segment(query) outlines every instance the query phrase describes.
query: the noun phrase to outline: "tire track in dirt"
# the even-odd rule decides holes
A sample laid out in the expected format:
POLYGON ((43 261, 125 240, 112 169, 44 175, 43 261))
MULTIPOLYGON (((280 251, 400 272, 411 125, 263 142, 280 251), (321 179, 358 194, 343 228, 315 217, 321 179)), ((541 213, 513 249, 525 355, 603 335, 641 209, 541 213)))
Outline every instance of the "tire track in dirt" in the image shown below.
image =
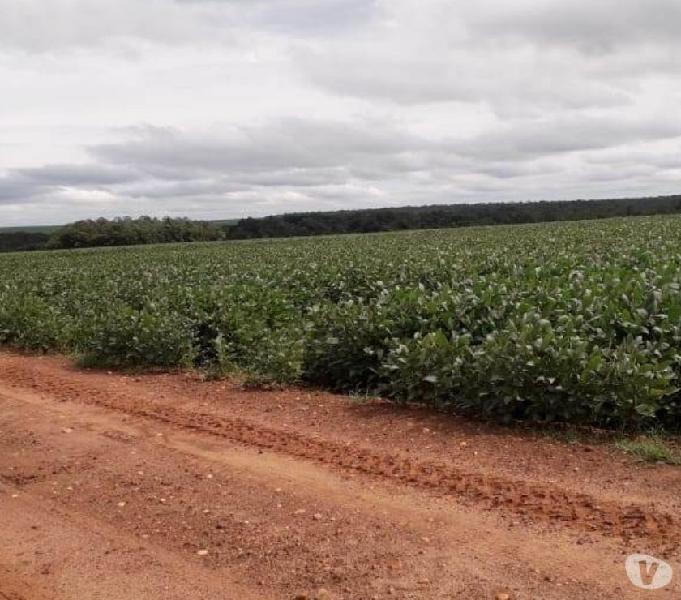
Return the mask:
MULTIPOLYGON (((342 471, 279 453, 227 442, 224 438, 133 417, 101 407, 58 401, 48 395, 22 390, 0 392, 0 431, 15 431, 12 441, 0 435, 0 472, 41 475, 18 486, 0 484, 0 513, 12 523, 11 531, 1 527, 0 563, 12 564, 16 574, 29 581, 63 580, 67 555, 80 574, 82 562, 63 546, 63 533, 46 531, 46 517, 56 511, 53 526, 79 525, 66 538, 96 532, 109 539, 113 526, 127 549, 122 553, 91 539, 93 569, 101 574, 104 564, 108 578, 132 575, 132 582, 148 578, 149 558, 170 553, 187 569, 202 565, 215 575, 227 575, 228 581, 251 587, 256 582, 258 600, 264 600, 269 590, 274 598, 292 600, 302 594, 318 600, 317 590, 326 589, 323 600, 376 600, 388 597, 412 600, 461 598, 489 600, 501 591, 518 600, 637 598, 628 591, 617 544, 593 535, 576 544, 574 532, 548 532, 536 527, 508 527, 493 513, 483 513, 417 489, 359 477, 346 477, 342 471), (17 543, 26 543, 23 553, 33 564, 17 558, 17 543), (41 448, 20 441, 35 436, 42 441, 41 448), (211 550, 205 558, 195 554, 201 547, 211 550)), ((63 585, 65 596, 50 596, 56 600, 77 600, 94 596, 63 585)), ((171 600, 158 581, 153 586, 164 600, 171 600)), ((207 598, 196 591, 176 598, 207 598)))
POLYGON ((129 600, 133 598, 148 600, 185 600, 192 598, 211 600, 271 600, 276 597, 267 590, 250 586, 248 581, 238 581, 234 570, 227 568, 217 572, 203 561, 190 561, 175 550, 150 543, 131 534, 117 523, 107 522, 76 505, 56 502, 49 495, 31 493, 29 489, 13 487, 0 496, 0 513, 6 521, 0 529, 0 600, 129 600))
POLYGON ((19 578, 11 574, 10 570, 3 565, 0 565, 0 600, 46 600, 47 596, 43 591, 38 589, 27 580, 23 578, 19 578))
POLYGON ((81 378, 76 386, 72 380, 55 373, 41 374, 15 363, 10 371, 4 367, 0 371, 0 381, 13 387, 23 387, 47 393, 63 401, 72 401, 99 406, 152 421, 162 422, 186 430, 209 434, 235 442, 312 461, 350 473, 356 473, 454 497, 463 503, 514 514, 528 520, 549 523, 559 522, 561 526, 617 537, 623 540, 645 539, 652 547, 668 553, 678 548, 681 540, 681 525, 675 517, 641 504, 623 504, 565 490, 553 485, 505 479, 480 473, 468 472, 444 463, 416 459, 382 451, 352 443, 344 443, 267 426, 241 418, 190 411, 154 400, 142 400, 128 393, 101 388, 81 378))

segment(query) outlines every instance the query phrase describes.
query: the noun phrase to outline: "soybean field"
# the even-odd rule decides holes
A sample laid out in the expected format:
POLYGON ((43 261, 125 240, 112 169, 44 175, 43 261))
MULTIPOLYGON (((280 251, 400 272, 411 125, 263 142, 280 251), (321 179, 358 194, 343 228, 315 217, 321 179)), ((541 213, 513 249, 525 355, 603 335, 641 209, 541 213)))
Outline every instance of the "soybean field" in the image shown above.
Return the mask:
POLYGON ((213 374, 245 373, 256 381, 308 384, 341 391, 375 394, 400 402, 420 402, 467 414, 503 420, 563 421, 614 427, 675 426, 681 421, 681 217, 666 216, 565 223, 291 239, 8 254, 0 256, 0 345, 34 351, 53 351, 76 355, 84 364, 112 368, 198 368, 213 374))

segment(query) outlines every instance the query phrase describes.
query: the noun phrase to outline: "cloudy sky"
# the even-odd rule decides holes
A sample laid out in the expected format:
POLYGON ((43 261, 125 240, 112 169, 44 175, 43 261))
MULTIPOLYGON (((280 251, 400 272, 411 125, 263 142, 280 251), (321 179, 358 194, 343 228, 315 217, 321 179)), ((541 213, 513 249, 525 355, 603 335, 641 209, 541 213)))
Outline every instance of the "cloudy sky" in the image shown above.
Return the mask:
POLYGON ((218 219, 296 211, 417 204, 629 196, 681 192, 681 0, 179 0, 0 0, 0 225, 61 223, 85 217, 151 214, 218 219))

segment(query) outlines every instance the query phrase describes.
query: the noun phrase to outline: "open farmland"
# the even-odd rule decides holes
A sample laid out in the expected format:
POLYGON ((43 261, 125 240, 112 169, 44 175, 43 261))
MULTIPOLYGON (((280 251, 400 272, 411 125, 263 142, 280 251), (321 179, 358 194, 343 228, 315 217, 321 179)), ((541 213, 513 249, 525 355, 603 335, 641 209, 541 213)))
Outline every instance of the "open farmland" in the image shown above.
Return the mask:
MULTIPOLYGON (((626 555, 647 552, 677 567, 681 559, 681 471, 657 444, 645 464, 635 456, 650 437, 622 437, 585 428, 567 430, 577 438, 557 435, 563 430, 484 423, 468 414, 496 420, 562 421, 624 427, 676 426, 680 310, 681 218, 644 218, 582 223, 252 242, 16 254, 0 256, 0 498, 0 597, 15 600, 146 599, 354 600, 359 599, 583 600, 641 598, 623 569, 626 555), (351 398, 321 389, 382 395, 351 398), (256 383, 282 382, 284 386, 244 386, 244 376, 256 383)), ((649 598, 677 598, 681 583, 677 577, 649 598)))
POLYGON ((85 364, 112 367, 198 367, 222 374, 237 370, 259 380, 310 383, 337 390, 377 394, 400 401, 417 401, 496 418, 570 421, 615 426, 674 425, 681 413, 677 390, 681 364, 681 217, 659 217, 590 222, 269 241, 6 255, 0 258, 0 343, 33 350, 57 350, 78 355, 85 364))

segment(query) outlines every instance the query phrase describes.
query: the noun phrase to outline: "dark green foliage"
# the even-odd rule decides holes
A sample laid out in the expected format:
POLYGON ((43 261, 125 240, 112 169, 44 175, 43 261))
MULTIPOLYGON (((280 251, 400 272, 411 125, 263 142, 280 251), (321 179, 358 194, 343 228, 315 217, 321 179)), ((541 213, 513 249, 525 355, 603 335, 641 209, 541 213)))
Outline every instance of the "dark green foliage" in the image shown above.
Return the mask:
POLYGON ((500 420, 566 421, 614 427, 681 426, 681 217, 653 217, 570 223, 284 240, 4 255, 0 260, 0 343, 23 348, 74 352, 90 364, 127 367, 199 367, 212 373, 247 372, 257 381, 310 383, 357 393, 380 394, 399 402, 412 401, 500 420))
POLYGON ((151 367, 188 367, 194 363, 197 350, 194 341, 191 321, 177 312, 167 303, 150 302, 139 311, 124 304, 113 306, 111 311, 103 314, 101 319, 90 323, 90 330, 86 331, 79 345, 83 363, 93 366, 124 367, 128 368, 151 367))
POLYGON ((111 220, 103 219, 79 221, 60 228, 52 234, 47 244, 47 248, 62 249, 107 246, 123 246, 147 244, 179 242, 210 241, 221 240, 224 236, 221 228, 207 223, 183 219, 141 217, 136 219, 122 218, 111 220))
POLYGON ((44 249, 50 237, 49 233, 22 231, 4 231, 0 230, 0 252, 17 251, 26 251, 44 249))
POLYGON ((52 349, 63 349, 67 347, 68 329, 65 322, 69 319, 46 300, 38 295, 30 294, 4 294, 2 300, 2 305, 0 309, 0 344, 9 345, 32 350, 46 351, 52 349))
POLYGON ((432 229, 487 225, 533 223, 556 221, 590 220, 620 216, 637 216, 661 214, 672 214, 681 212, 681 196, 665 196, 661 197, 624 199, 557 201, 440 205, 409 207, 351 210, 328 212, 291 213, 260 218, 247 218, 225 228, 229 239, 242 239, 303 236, 349 233, 369 233, 417 229, 432 229))
POLYGON ((681 213, 681 196, 663 196, 647 198, 479 204, 433 205, 429 206, 371 209, 329 212, 295 213, 259 218, 205 222, 169 218, 159 219, 148 217, 86 220, 59 227, 0 228, 0 252, 42 249, 63 249, 108 246, 123 246, 162 243, 304 236, 353 233, 370 233, 407 230, 449 228, 470 226, 588 220, 625 216, 636 216, 681 213))

